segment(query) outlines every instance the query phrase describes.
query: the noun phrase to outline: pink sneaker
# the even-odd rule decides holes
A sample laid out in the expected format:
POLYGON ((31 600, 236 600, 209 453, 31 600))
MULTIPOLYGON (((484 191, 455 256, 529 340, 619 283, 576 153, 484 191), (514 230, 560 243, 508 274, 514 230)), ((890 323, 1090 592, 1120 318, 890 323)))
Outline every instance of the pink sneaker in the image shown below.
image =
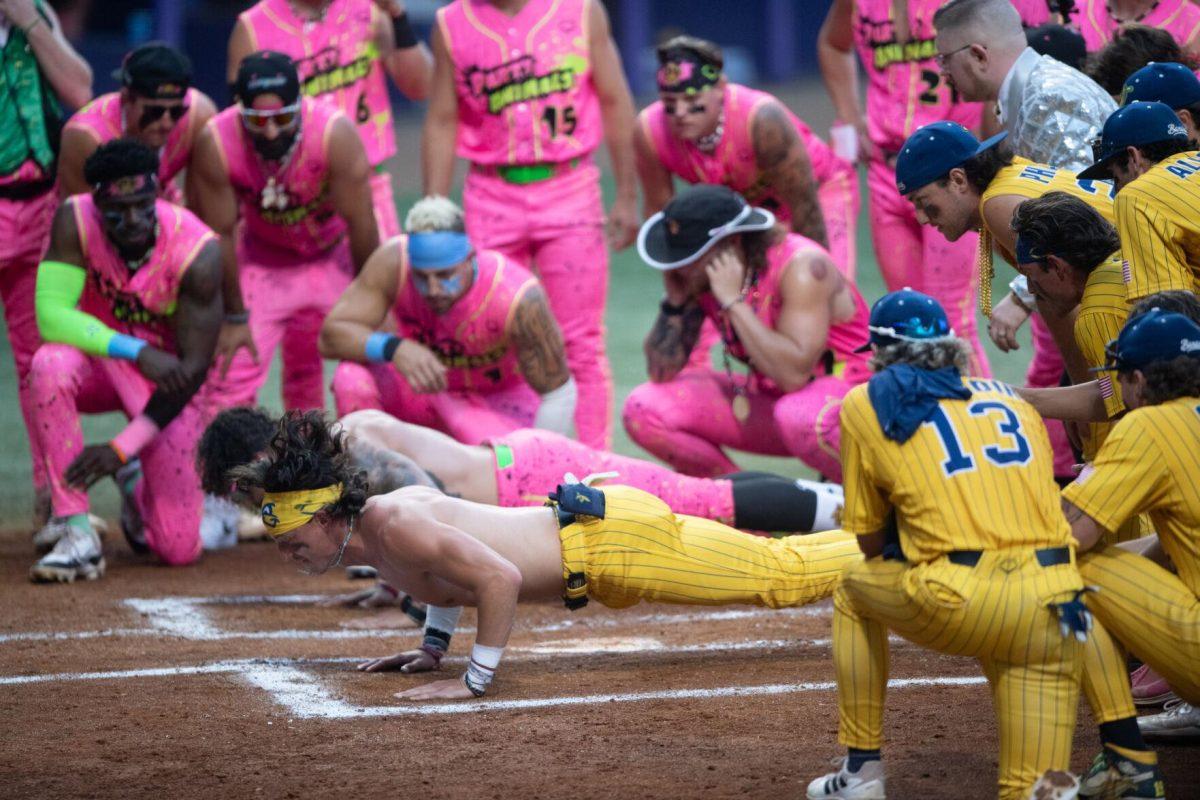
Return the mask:
POLYGON ((1164 679, 1151 669, 1148 664, 1144 664, 1130 674, 1133 700, 1136 706, 1158 706, 1177 697, 1164 679))

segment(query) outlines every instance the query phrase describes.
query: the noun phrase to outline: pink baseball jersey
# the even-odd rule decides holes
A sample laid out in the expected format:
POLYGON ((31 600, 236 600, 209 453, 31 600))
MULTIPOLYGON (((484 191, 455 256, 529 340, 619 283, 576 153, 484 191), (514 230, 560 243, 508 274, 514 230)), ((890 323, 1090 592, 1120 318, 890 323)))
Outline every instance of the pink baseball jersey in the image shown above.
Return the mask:
MULTIPOLYGON (((855 314, 851 319, 830 325, 827 337, 825 354, 815 373, 837 375, 852 385, 865 381, 870 375, 866 354, 853 352, 868 341, 869 310, 854 284, 846 282, 855 304, 855 314)), ((792 258, 804 250, 815 249, 823 253, 828 252, 815 242, 799 234, 788 233, 783 239, 767 250, 767 270, 760 274, 746 296, 746 302, 766 327, 775 330, 783 303, 781 281, 792 258)), ((710 292, 700 296, 700 305, 721 333, 730 355, 749 365, 749 356, 731 326, 720 312, 719 305, 710 292)), ((779 392, 773 381, 755 371, 754 376, 758 386, 765 392, 779 392)))
POLYGON ((414 339, 429 348, 448 369, 447 388, 453 392, 485 393, 506 388, 525 381, 518 368, 517 354, 508 336, 509 325, 520 301, 528 290, 537 285, 537 280, 529 272, 498 252, 480 249, 476 255, 477 270, 471 287, 445 314, 437 314, 417 290, 408 260, 406 237, 402 237, 403 249, 394 311, 401 335, 414 339))
MULTIPOLYGON (((855 46, 867 75, 866 117, 870 138, 875 145, 889 154, 897 153, 910 134, 923 125, 940 120, 952 120, 970 128, 978 127, 983 107, 978 103, 964 103, 942 79, 935 58, 936 52, 933 16, 946 0, 907 0, 909 35, 903 44, 898 41, 894 21, 894 0, 855 0, 853 21, 855 46)), ((1049 14, 1045 0, 1014 0, 1013 4, 1018 10, 1026 27, 1047 22, 1049 14)))
POLYGON ((101 216, 90 194, 79 194, 70 198, 76 222, 81 248, 87 259, 87 279, 79 307, 116 331, 141 338, 153 346, 175 352, 175 336, 169 320, 175 311, 180 287, 184 275, 205 244, 216 239, 215 234, 190 211, 162 200, 155 201, 159 229, 155 244, 148 261, 135 270, 131 270, 104 232, 101 216))
MULTIPOLYGON (((197 132, 196 125, 196 115, 191 111, 202 94, 195 89, 189 89, 184 100, 190 110, 177 121, 159 155, 160 161, 158 176, 160 187, 159 196, 172 203, 182 203, 182 196, 173 179, 188 165, 197 132)), ((125 136, 125 124, 120 92, 113 92, 96 98, 72 116, 65 126, 65 130, 76 129, 88 133, 98 145, 125 136)))
POLYGON ((301 120, 300 137, 291 154, 280 163, 267 164, 255 151, 249 134, 241 123, 239 106, 232 106, 219 113, 208 123, 213 132, 233 189, 239 201, 244 240, 251 251, 257 243, 308 260, 327 252, 346 235, 347 225, 334 208, 328 184, 330 157, 328 142, 334 123, 342 114, 332 104, 304 97, 301 102, 301 120))
MULTIPOLYGON (((1200 30, 1200 8, 1193 4, 1192 0, 1159 0, 1142 19, 1125 21, 1165 30, 1173 36, 1182 48, 1190 51, 1200 30)), ((1077 26, 1085 41, 1088 52, 1100 50, 1112 40, 1121 25, 1111 15, 1105 0, 1081 0, 1071 19, 1072 23, 1077 26)))
POLYGON ((391 106, 383 67, 372 24, 373 0, 330 0, 320 21, 307 20, 296 14, 289 0, 262 0, 238 17, 250 35, 253 50, 267 49, 285 53, 296 62, 303 94, 310 97, 322 96, 333 101, 340 110, 356 123, 370 162, 374 167, 396 153, 396 147, 391 106))
POLYGON ((694 144, 672 135, 661 101, 656 101, 638 114, 638 122, 663 166, 671 173, 690 183, 723 184, 742 194, 751 204, 768 208, 786 225, 791 221, 791 209, 766 182, 756 163, 752 133, 755 114, 767 104, 775 103, 786 112, 807 150, 816 183, 821 184, 843 175, 854 177, 854 167, 843 161, 801 120, 772 95, 730 82, 726 87, 723 98, 724 130, 721 140, 712 152, 705 152, 694 144))
POLYGON ((531 0, 511 18, 486 0, 457 0, 437 12, 438 25, 454 65, 458 108, 457 155, 474 163, 489 165, 524 165, 562 162, 587 155, 596 148, 603 134, 599 100, 591 76, 587 0, 531 0))

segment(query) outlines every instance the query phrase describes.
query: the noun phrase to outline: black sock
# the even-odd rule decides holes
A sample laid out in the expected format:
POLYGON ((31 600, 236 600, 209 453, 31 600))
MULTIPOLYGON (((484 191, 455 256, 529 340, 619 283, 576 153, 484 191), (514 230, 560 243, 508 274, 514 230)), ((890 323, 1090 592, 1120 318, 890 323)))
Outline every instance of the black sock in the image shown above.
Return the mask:
POLYGON ((867 750, 852 748, 848 748, 848 752, 846 764, 847 772, 856 773, 867 762, 881 760, 881 751, 878 749, 867 750))
POLYGON ((1137 721, 1137 717, 1133 716, 1111 722, 1103 723, 1099 726, 1099 732, 1102 743, 1107 746, 1114 746, 1128 750, 1139 751, 1144 751, 1148 749, 1142 737, 1137 721))
POLYGON ((732 482, 735 527, 751 530, 775 532, 811 532, 817 510, 817 497, 812 490, 800 487, 793 480, 769 473, 754 472, 750 473, 735 473, 725 477, 732 482))

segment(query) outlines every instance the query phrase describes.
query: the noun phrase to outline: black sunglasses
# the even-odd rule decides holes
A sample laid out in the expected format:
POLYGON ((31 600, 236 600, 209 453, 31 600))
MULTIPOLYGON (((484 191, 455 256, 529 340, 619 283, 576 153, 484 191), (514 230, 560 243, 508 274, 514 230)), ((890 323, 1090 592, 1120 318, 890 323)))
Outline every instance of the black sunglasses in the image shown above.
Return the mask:
POLYGON ((177 122, 191 109, 187 104, 173 105, 151 104, 145 104, 143 108, 141 119, 141 126, 144 127, 157 121, 165 114, 169 114, 172 120, 177 122))

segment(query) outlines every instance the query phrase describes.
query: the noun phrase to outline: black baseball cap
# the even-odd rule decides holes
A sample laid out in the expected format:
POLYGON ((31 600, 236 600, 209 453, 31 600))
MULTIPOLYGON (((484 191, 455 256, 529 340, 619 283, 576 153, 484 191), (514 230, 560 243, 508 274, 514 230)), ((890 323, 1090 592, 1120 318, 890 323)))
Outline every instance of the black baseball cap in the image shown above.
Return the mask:
POLYGON ((190 86, 192 75, 192 64, 185 54, 164 42, 155 41, 144 44, 126 54, 121 66, 111 74, 122 86, 144 97, 160 99, 178 99, 184 96, 190 86))
POLYGON ((295 64, 289 56, 275 51, 259 51, 246 56, 240 63, 234 88, 236 96, 243 106, 249 107, 257 97, 266 94, 274 94, 280 97, 285 107, 298 102, 300 91, 299 77, 295 64))
POLYGON ((1076 31, 1059 24, 1047 23, 1026 31, 1027 44, 1039 54, 1049 56, 1076 69, 1082 70, 1087 54, 1086 44, 1082 35, 1076 31))
POLYGON ((750 206, 740 194, 725 186, 708 184, 699 184, 685 188, 659 212, 647 220, 640 229, 637 242, 638 254, 651 267, 665 271, 682 267, 695 262, 723 238, 741 232, 768 230, 776 223, 775 215, 768 210, 750 206))

